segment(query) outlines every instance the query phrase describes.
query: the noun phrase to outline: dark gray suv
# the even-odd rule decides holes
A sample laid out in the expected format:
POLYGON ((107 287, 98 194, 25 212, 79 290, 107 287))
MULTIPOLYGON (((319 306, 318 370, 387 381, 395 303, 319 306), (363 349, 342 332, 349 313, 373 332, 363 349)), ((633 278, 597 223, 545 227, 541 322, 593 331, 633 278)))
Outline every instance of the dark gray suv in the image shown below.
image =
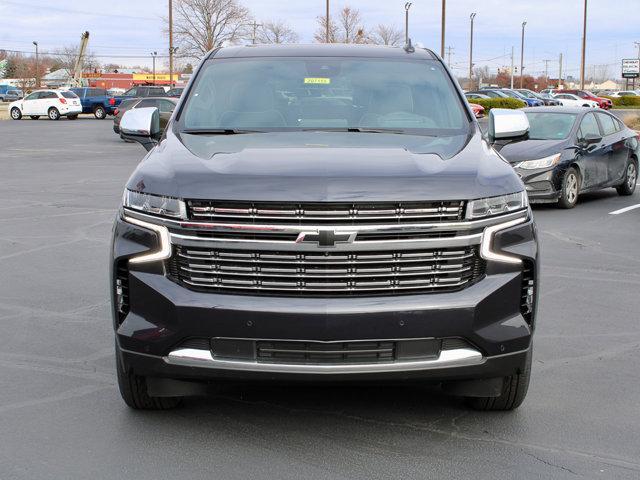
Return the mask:
POLYGON ((114 228, 111 263, 111 288, 119 386, 126 404, 136 409, 174 408, 184 396, 204 393, 207 383, 226 381, 311 382, 437 383, 448 393, 465 397, 472 408, 509 411, 524 401, 529 381, 538 289, 536 232, 523 184, 509 164, 492 147, 493 143, 527 138, 528 122, 522 111, 491 111, 488 135, 483 136, 458 86, 439 57, 425 49, 335 45, 234 47, 214 50, 202 61, 163 133, 156 108, 139 108, 125 112, 119 128, 124 137, 141 143, 150 151, 128 181, 114 228))

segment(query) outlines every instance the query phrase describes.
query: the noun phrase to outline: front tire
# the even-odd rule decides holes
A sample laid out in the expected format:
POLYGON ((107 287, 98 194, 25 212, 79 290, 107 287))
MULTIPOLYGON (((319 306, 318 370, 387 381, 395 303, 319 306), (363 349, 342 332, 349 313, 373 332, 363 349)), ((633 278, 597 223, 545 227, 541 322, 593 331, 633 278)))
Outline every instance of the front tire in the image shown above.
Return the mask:
POLYGON ((503 390, 500 396, 496 397, 468 397, 465 399, 468 406, 474 410, 485 411, 509 411, 518 408, 523 402, 527 394, 530 382, 532 358, 532 347, 530 347, 525 364, 520 372, 504 378, 503 390))
POLYGON ((101 106, 97 106, 94 110, 94 112, 93 112, 96 119, 102 120, 106 118, 107 114, 105 109, 101 106))
POLYGON ((166 410, 178 407, 182 401, 182 397, 152 397, 148 395, 146 377, 137 375, 132 372, 127 370, 123 364, 117 346, 116 349, 116 363, 118 384, 121 396, 126 404, 131 408, 137 410, 166 410))
POLYGON ((580 176, 577 170, 574 167, 570 167, 565 173, 562 183, 561 195, 558 202, 558 206, 563 209, 569 209, 574 208, 577 203, 580 187, 580 176))
POLYGON ((619 186, 616 189, 619 195, 624 196, 628 196, 633 194, 635 190, 638 177, 638 166, 635 160, 631 158, 627 166, 624 182, 619 186))
POLYGON ((51 120, 56 121, 60 119, 60 113, 57 108, 53 107, 49 109, 48 114, 48 118, 51 120))
POLYGON ((20 110, 16 107, 15 107, 11 109, 10 115, 13 120, 19 120, 22 118, 22 114, 20 110))

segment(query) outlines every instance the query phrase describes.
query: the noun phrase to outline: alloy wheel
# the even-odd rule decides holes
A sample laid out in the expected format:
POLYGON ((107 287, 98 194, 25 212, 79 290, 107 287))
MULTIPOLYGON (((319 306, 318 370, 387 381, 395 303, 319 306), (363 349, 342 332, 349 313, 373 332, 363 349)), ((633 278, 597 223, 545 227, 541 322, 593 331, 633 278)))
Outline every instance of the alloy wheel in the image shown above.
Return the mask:
POLYGON ((627 173, 627 182, 628 188, 632 190, 635 186, 637 179, 637 172, 635 164, 632 162, 628 164, 627 173))
POLYGON ((577 199, 578 191, 578 182, 577 177, 574 173, 570 173, 566 180, 566 195, 567 199, 570 203, 574 203, 577 199))

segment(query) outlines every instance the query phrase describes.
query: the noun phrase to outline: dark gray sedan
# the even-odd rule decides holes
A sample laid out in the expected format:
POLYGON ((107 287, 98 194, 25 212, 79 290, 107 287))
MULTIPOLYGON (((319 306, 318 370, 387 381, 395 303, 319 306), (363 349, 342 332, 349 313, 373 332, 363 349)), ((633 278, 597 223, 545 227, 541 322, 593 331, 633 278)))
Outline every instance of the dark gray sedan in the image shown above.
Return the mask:
POLYGON ((557 203, 560 208, 573 208, 576 204, 580 193, 611 187, 616 188, 620 195, 630 195, 634 192, 638 176, 639 134, 630 129, 614 116, 604 111, 594 111, 581 108, 551 107, 540 107, 532 109, 524 109, 530 123, 529 140, 505 144, 499 152, 512 164, 524 182, 531 202, 557 203))

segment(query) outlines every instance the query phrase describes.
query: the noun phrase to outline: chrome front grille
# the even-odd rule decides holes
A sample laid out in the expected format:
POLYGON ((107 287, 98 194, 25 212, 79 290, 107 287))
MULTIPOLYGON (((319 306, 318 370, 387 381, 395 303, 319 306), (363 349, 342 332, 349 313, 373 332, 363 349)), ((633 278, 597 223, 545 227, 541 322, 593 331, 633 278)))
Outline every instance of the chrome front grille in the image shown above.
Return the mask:
POLYGON ((212 291, 231 291, 273 294, 330 295, 387 294, 428 292, 435 291, 442 292, 460 290, 484 274, 484 262, 480 259, 477 246, 393 251, 366 251, 348 252, 332 251, 300 252, 269 250, 250 251, 176 245, 167 266, 169 277, 190 288, 212 291))
POLYGON ((191 220, 225 223, 285 224, 294 225, 335 225, 388 224, 426 222, 449 222, 464 219, 465 202, 459 201, 372 203, 283 203, 265 202, 261 203, 249 202, 226 202, 195 200, 187 201, 189 216, 191 220))

